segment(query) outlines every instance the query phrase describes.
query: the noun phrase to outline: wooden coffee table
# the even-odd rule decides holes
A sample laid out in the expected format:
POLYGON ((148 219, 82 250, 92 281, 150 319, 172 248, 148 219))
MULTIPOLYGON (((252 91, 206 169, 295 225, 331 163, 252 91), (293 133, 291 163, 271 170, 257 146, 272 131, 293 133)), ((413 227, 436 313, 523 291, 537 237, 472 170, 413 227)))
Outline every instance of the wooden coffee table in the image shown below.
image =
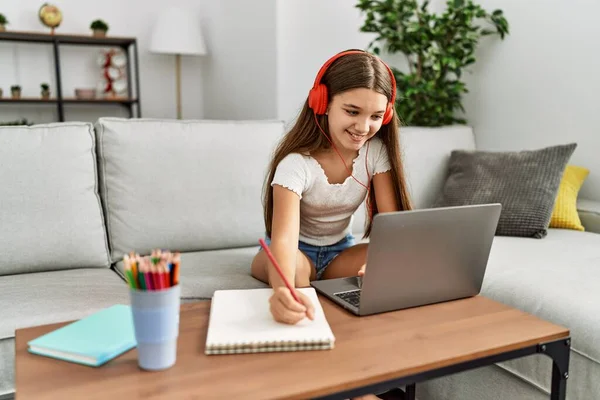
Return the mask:
POLYGON ((177 362, 171 369, 160 372, 148 372, 138 369, 135 348, 99 368, 94 368, 34 355, 27 352, 27 341, 59 327, 65 323, 16 330, 16 400, 69 399, 73 398, 134 399, 160 398, 165 399, 217 398, 236 399, 299 399, 314 398, 341 399, 381 391, 406 385, 406 398, 414 399, 415 384, 434 378, 537 353, 544 353, 553 359, 551 400, 565 399, 570 347, 569 330, 483 297, 478 297, 365 317, 355 317, 323 297, 321 302, 337 341, 333 350, 300 352, 205 356, 204 351, 210 301, 182 305, 177 362))

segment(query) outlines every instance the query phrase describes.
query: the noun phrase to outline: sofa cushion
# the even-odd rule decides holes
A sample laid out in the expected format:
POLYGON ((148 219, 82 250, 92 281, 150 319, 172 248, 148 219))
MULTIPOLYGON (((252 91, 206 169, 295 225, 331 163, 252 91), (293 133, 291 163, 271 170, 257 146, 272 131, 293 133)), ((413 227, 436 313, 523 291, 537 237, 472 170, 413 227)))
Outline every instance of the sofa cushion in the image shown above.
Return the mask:
POLYGON ((95 147, 95 136, 92 123, 57 123, 44 125, 0 127, 0 237, 0 275, 74 268, 109 267, 107 242, 97 182, 95 147))
POLYGON ((572 143, 552 146, 534 150, 508 151, 474 151, 456 150, 452 151, 448 169, 448 175, 441 194, 435 204, 436 207, 459 206, 474 204, 502 203, 502 211, 496 232, 497 235, 516 236, 542 238, 546 236, 561 179, 566 166, 577 145, 572 143))
POLYGON ((116 262, 131 250, 146 255, 154 248, 163 248, 185 252, 213 249, 241 247, 257 244, 258 238, 264 236, 264 228, 262 204, 262 189, 271 154, 283 132, 283 123, 278 121, 183 121, 169 120, 102 118, 96 123, 101 183, 101 194, 105 207, 112 261, 116 262))
MULTIPOLYGON (((589 363, 600 364, 600 292, 598 288, 600 277, 600 235, 593 233, 561 229, 549 229, 547 237, 543 240, 515 237, 495 236, 481 293, 486 296, 570 329, 572 340, 572 350, 589 363)), ((505 363, 506 367, 520 374, 526 379, 536 382, 542 387, 546 387, 546 375, 550 370, 545 368, 541 361, 530 360, 505 363), (533 363, 536 368, 526 365, 533 363)), ((581 371, 572 371, 573 375, 581 374, 590 380, 584 384, 589 387, 593 381, 600 382, 600 376, 590 373, 593 371, 600 372, 597 364, 594 369, 586 368, 581 371)), ((586 364, 581 361, 578 365, 586 364)))
MULTIPOLYGON (((399 144, 402 161, 405 171, 408 188, 414 208, 425 208, 431 206, 441 189, 446 176, 448 163, 452 150, 457 149, 474 150, 475 146, 473 130, 468 126, 454 125, 445 127, 402 127, 399 131, 399 144)), ((363 235, 366 216, 364 204, 353 215, 353 232, 358 239, 363 235)))
MULTIPOLYGON (((250 273, 250 267, 253 259, 259 250, 259 246, 252 247, 184 253, 181 254, 180 274, 181 294, 182 300, 199 299, 208 299, 212 298, 214 291, 220 289, 243 289, 264 288, 269 286, 252 277, 250 273)), ((116 263, 116 269, 123 275, 123 261, 116 263)))
POLYGON ((581 222, 577 209, 577 200, 580 189, 584 182, 590 171, 586 168, 574 165, 567 165, 565 169, 561 180, 553 210, 549 227, 553 228, 572 229, 581 231, 585 230, 581 222))
POLYGON ((0 351, 0 394, 9 393, 14 390, 14 335, 16 329, 78 319, 114 304, 130 304, 126 284, 114 271, 108 268, 99 269, 90 268, 64 271, 55 271, 13 275, 0 277, 0 351))

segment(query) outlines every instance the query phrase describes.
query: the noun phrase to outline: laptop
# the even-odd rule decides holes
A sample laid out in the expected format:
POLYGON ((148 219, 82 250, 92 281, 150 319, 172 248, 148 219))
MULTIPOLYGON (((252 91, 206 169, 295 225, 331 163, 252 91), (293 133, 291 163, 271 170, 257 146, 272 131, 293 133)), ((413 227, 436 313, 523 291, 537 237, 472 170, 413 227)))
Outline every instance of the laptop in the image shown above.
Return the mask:
POLYGON ((361 316, 449 301, 479 295, 501 211, 501 203, 486 204, 422 209, 376 214, 374 218, 367 253, 367 266, 364 276, 313 281, 311 285, 321 294, 353 313, 361 316))

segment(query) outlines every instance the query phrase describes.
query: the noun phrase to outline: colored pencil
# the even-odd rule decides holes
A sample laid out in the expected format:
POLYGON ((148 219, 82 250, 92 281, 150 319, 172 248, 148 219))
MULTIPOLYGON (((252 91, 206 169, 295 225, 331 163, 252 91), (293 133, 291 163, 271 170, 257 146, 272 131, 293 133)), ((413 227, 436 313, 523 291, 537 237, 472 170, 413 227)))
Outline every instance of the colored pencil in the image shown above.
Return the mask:
POLYGON ((179 283, 180 275, 180 267, 181 257, 179 252, 174 253, 168 250, 158 249, 153 249, 149 255, 145 256, 141 256, 137 253, 133 251, 123 256, 124 273, 126 282, 131 288, 146 291, 160 290, 171 288, 179 283))
POLYGON ((295 290, 286 278, 284 274, 276 260, 267 245, 264 239, 260 238, 259 241, 260 244, 263 248, 269 259, 276 269, 278 273, 289 290, 294 298, 297 302, 301 303, 297 295, 295 290))

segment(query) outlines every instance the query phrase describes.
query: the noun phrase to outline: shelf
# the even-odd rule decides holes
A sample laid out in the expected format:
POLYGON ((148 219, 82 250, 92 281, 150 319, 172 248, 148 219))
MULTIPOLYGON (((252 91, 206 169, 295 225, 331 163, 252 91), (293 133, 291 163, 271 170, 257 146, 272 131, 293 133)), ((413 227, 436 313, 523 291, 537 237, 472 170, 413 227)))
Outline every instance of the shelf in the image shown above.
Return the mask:
MULTIPOLYGON (((63 103, 98 104, 133 104, 138 102, 138 99, 120 98, 111 98, 89 99, 63 98, 62 101, 63 103)), ((26 98, 14 99, 5 97, 0 99, 0 103, 47 103, 54 104, 58 102, 58 99, 54 98, 47 99, 37 98, 26 98)))
POLYGON ((130 37, 115 37, 109 36, 102 38, 92 36, 91 33, 88 35, 72 34, 53 34, 38 32, 14 31, 6 31, 4 32, 0 32, 0 40, 7 41, 29 42, 38 43, 50 43, 57 41, 63 44, 79 44, 105 46, 127 46, 136 42, 136 38, 130 37))
POLYGON ((40 43, 49 45, 53 51, 53 60, 55 75, 55 86, 53 93, 56 97, 45 99, 38 95, 13 99, 10 91, 4 91, 4 97, 0 99, 0 106, 5 106, 9 104, 38 105, 48 104, 56 106, 57 114, 57 120, 61 122, 65 121, 65 106, 77 104, 106 105, 120 105, 128 109, 130 117, 141 118, 141 110, 139 76, 138 45, 136 37, 119 37, 110 35, 106 37, 94 37, 91 31, 87 34, 65 34, 59 33, 52 34, 48 31, 31 32, 25 31, 5 31, 0 33, 0 42, 4 41, 26 43, 40 43), (126 64, 128 68, 127 79, 128 89, 126 93, 127 97, 96 98, 90 99, 81 99, 74 97, 64 97, 64 92, 62 88, 60 52, 63 45, 118 47, 122 48, 126 57, 126 64))

